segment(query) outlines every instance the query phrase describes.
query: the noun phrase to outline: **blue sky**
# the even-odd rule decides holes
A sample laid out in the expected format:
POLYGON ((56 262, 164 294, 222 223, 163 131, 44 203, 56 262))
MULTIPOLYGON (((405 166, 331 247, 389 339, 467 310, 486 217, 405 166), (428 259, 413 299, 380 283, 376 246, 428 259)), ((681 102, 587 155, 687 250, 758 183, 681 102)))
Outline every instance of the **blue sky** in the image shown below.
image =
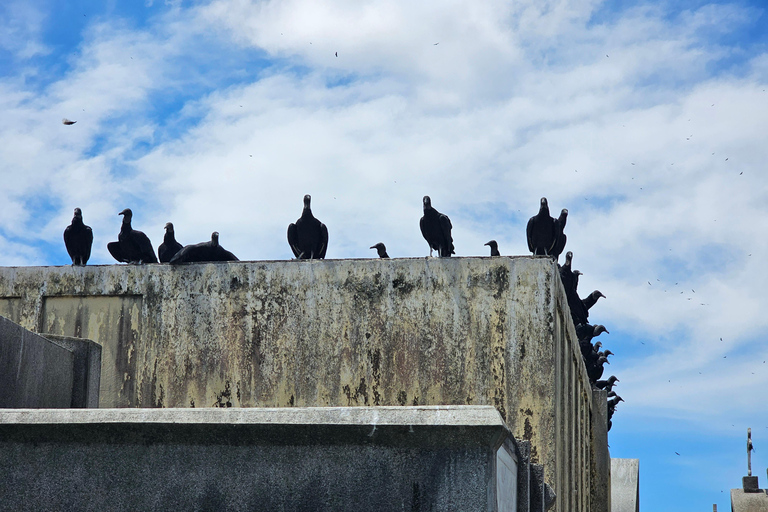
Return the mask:
POLYGON ((132 207, 135 225, 159 245, 165 223, 172 220, 181 243, 197 243, 219 230, 221 243, 244 260, 290 258, 284 230, 300 215, 303 194, 312 193, 314 213, 330 228, 329 258, 372 257, 369 246, 384 240, 391 256, 422 256, 429 251, 418 230, 422 195, 429 194, 435 207, 452 218, 457 256, 486 255, 485 241, 496 239, 503 254, 526 254, 525 223, 546 195, 554 212, 568 207, 568 249, 573 251, 583 295, 598 287, 608 297, 593 308, 590 318, 611 330, 600 340, 615 353, 608 371, 622 379, 617 390, 623 398, 610 435, 612 457, 640 458, 642 507, 647 510, 728 510, 728 492, 746 472, 744 437, 751 426, 755 445, 754 466, 764 488, 768 461, 768 317, 768 276, 763 266, 768 228, 768 6, 763 2, 549 0, 418 2, 363 2, 351 0, 76 2, 9 0, 0 4, 0 177, 0 265, 67 265, 61 234, 77 205, 95 234, 92 264, 112 264, 105 245, 117 236, 122 208, 132 207))

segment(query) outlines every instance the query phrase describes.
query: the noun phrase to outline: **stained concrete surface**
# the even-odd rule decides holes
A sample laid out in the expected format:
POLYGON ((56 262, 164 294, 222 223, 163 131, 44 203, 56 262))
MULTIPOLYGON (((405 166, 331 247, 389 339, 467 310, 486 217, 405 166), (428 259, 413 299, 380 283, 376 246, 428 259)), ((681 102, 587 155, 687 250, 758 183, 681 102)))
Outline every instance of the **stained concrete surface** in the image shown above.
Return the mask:
MULTIPOLYGON (((510 432, 493 407, 452 407, 280 409, 94 410, 26 410, 0 411, 0 506, 4 510, 187 510, 354 511, 365 510, 514 511, 514 488, 499 492, 498 485, 515 481, 498 473, 509 470, 497 465, 498 450, 515 443, 510 432)), ((516 465, 513 453, 505 452, 504 459, 516 465)))
POLYGON ((531 442, 530 461, 544 466, 545 478, 559 495, 558 511, 592 511, 594 471, 592 445, 592 397, 556 265, 544 257, 442 258, 253 262, 180 265, 132 265, 0 268, 0 309, 29 329, 65 336, 89 338, 103 346, 100 407, 261 407, 468 404, 492 405, 500 412, 516 437, 531 442))
POLYGON ((610 479, 611 485, 611 512, 639 512, 639 459, 624 459, 612 458, 610 479))
POLYGON ((4 317, 0 317, 0 408, 51 408, 70 407, 72 402, 73 380, 73 366, 74 356, 71 350, 25 329, 4 317))

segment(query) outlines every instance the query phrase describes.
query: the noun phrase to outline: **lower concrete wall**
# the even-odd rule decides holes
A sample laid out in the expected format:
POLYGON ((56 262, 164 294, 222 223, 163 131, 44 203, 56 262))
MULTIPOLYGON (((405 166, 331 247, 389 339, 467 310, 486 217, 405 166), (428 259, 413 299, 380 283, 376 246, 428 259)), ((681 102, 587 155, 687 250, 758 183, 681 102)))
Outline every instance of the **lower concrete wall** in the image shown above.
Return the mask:
POLYGON ((515 443, 497 411, 490 407, 377 408, 136 410, 0 411, 0 510, 61 510, 128 511, 139 510, 406 511, 484 511, 517 512, 514 468, 517 460, 505 447, 515 443))
POLYGON ((101 346, 91 340, 47 334, 43 334, 42 336, 69 350, 73 353, 73 377, 71 407, 76 408, 99 408, 99 397, 101 366, 101 346))
POLYGON ((72 351, 25 329, 4 317, 0 317, 0 408, 59 408, 70 407, 72 402, 74 356, 72 351))

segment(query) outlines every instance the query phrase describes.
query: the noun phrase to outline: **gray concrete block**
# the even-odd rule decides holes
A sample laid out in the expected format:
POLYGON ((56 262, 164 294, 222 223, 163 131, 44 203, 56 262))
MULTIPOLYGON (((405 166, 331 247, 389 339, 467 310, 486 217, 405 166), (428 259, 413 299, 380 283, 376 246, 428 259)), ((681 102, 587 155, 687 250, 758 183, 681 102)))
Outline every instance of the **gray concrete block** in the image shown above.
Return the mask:
POLYGON ((411 407, 255 409, 140 409, 96 410, 92 409, 0 411, 0 510, 79 510, 92 511, 153 510, 388 511, 396 510, 485 511, 513 512, 515 490, 498 490, 502 481, 510 481, 516 461, 508 446, 515 441, 499 415, 492 407, 462 406, 454 407, 411 407), (510 463, 506 470, 497 465, 500 447, 510 463))
POLYGON ((43 333, 41 336, 51 340, 73 352, 74 357, 73 364, 73 383, 71 408, 97 408, 99 404, 99 392, 101 368, 101 346, 91 340, 43 333))
POLYGON ((591 460, 593 477, 591 481, 592 512, 611 512, 611 459, 608 444, 607 419, 607 392, 603 390, 592 390, 592 424, 590 448, 592 452, 591 460))
POLYGON ((731 507, 732 512, 768 512, 768 495, 766 490, 760 490, 757 492, 747 492, 743 489, 731 489, 731 507))
POLYGON ((611 461, 611 512, 639 512, 639 459, 619 459, 613 458, 611 461))
POLYGON ((66 348, 25 329, 4 317, 0 317, 0 408, 61 408, 70 406, 72 399, 73 369, 74 353, 66 348))

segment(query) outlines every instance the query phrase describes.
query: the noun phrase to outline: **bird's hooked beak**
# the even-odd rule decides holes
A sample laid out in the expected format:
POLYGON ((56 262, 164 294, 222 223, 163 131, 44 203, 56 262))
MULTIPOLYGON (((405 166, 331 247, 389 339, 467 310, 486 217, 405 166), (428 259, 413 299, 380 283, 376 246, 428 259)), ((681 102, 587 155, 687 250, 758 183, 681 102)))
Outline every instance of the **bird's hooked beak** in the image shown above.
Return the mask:
POLYGON ((371 245, 370 249, 378 249, 378 246, 376 245, 372 246, 371 245))
POLYGON ((167 230, 173 230, 173 224, 169 222, 165 225, 164 229, 167 230))

